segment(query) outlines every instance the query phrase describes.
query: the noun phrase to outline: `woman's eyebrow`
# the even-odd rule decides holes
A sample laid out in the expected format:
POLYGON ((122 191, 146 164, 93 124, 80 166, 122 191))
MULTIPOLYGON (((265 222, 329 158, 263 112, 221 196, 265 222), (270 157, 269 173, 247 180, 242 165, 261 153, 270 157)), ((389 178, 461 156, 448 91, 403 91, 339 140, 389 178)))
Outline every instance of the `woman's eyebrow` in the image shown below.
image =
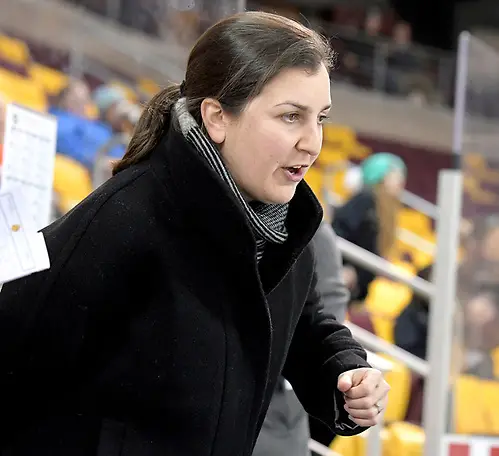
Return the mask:
MULTIPOLYGON (((285 101, 285 102, 277 104, 276 107, 284 105, 288 105, 293 106, 300 110, 308 112, 312 111, 313 110, 309 107, 297 102, 293 101, 285 101)), ((327 104, 321 111, 329 110, 331 108, 331 104, 327 104)))

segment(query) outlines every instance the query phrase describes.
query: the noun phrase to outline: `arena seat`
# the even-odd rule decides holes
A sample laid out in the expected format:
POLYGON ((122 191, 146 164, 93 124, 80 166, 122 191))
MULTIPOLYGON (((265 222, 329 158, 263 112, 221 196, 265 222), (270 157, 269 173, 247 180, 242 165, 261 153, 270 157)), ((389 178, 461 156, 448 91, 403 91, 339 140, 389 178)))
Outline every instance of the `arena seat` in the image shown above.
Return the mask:
POLYGON ((423 429, 421 427, 405 422, 397 422, 391 424, 388 428, 388 443, 386 446, 387 452, 383 451, 384 456, 422 456, 423 452, 425 438, 423 429))
POLYGON ((54 173, 54 190, 58 197, 58 205, 59 211, 63 214, 69 211, 77 204, 90 194, 93 189, 92 185, 91 178, 86 168, 76 161, 64 155, 57 154, 56 157, 54 173))
POLYGON ((384 419, 388 423, 403 421, 406 416, 410 398, 411 390, 411 372, 406 366, 389 357, 389 356, 378 354, 392 363, 392 368, 390 372, 385 373, 385 378, 391 387, 384 419))
POLYGON ((454 405, 455 414, 454 419, 456 433, 462 434, 493 435, 499 434, 499 418, 497 411, 499 408, 499 381, 484 380, 474 376, 466 375, 461 375, 455 380, 454 391, 455 396, 454 405))
POLYGON ((308 171, 305 178, 307 183, 310 187, 314 193, 321 202, 322 204, 326 203, 322 200, 322 194, 324 175, 323 170, 319 166, 313 165, 308 171))
POLYGON ((399 215, 399 227, 404 228, 411 231, 419 236, 431 233, 432 229, 430 219, 426 215, 409 208, 402 208, 399 215))
POLYGON ((323 130, 324 140, 324 144, 329 146, 335 149, 344 151, 351 160, 361 160, 367 157, 372 151, 366 146, 358 142, 356 133, 351 128, 344 125, 334 124, 326 124, 323 130))
POLYGON ((28 46, 22 41, 18 39, 3 35, 0 35, 0 56, 4 59, 14 63, 14 64, 25 67, 29 66, 30 60, 30 52, 28 46))
POLYGON ((151 97, 155 95, 160 89, 159 85, 154 81, 148 78, 142 78, 138 80, 137 86, 138 90, 142 92, 151 97))
MULTIPOLYGON (((361 434, 350 437, 337 436, 333 441, 329 448, 342 456, 367 456, 367 452, 368 442, 367 438, 370 431, 368 430, 361 434)), ((383 456, 388 456, 387 452, 390 447, 390 441, 391 437, 389 429, 384 428, 381 430, 382 450, 383 456)))
POLYGON ((48 95, 53 96, 59 93, 67 84, 69 79, 67 75, 57 70, 38 63, 33 63, 29 69, 29 75, 35 82, 42 86, 48 95))
POLYGON ((48 107, 47 99, 43 87, 34 81, 3 69, 0 69, 0 92, 6 97, 8 101, 21 104, 32 109, 45 112, 48 107))
POLYGON ((401 283, 397 283, 382 277, 378 277, 370 286, 368 295, 365 301, 366 308, 372 315, 378 315, 393 319, 396 318, 409 302, 412 297, 412 292, 409 287, 401 283))

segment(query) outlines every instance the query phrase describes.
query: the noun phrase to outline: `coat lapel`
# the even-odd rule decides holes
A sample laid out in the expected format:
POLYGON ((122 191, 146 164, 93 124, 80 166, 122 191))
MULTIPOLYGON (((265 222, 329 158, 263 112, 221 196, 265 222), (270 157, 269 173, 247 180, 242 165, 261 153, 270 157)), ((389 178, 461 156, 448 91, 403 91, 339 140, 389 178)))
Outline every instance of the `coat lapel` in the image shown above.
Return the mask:
MULTIPOLYGON (((311 239, 322 219, 322 211, 320 205, 307 184, 301 182, 290 205, 286 225, 289 233, 286 242, 280 245, 267 243, 263 259, 257 265, 256 256, 256 241, 242 207, 223 181, 205 162, 181 134, 171 129, 152 155, 151 166, 162 187, 164 199, 161 203, 168 224, 175 227, 177 232, 185 234, 185 239, 197 239, 195 243, 200 255, 214 259, 212 263, 223 280, 232 283, 230 296, 237 296, 232 312, 237 314, 236 320, 240 322, 240 336, 255 367, 259 387, 255 399, 255 405, 263 400, 269 373, 273 336, 271 313, 266 297, 281 282, 311 239)), ((259 407, 255 407, 254 413, 259 413, 259 407)))

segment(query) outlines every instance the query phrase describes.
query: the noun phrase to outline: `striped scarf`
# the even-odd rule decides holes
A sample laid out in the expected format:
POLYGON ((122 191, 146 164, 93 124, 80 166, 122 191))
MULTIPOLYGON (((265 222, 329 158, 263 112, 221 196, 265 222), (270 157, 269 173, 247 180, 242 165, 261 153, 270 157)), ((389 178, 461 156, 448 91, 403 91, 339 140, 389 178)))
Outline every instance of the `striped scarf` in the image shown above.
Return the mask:
POLYGON ((185 97, 176 102, 174 109, 182 133, 186 139, 228 186, 244 210, 256 240, 257 254, 257 261, 260 261, 263 255, 266 242, 281 244, 285 242, 288 234, 285 225, 288 209, 288 204, 266 204, 259 202, 248 203, 244 198, 226 167, 216 147, 206 136, 188 110, 185 97))

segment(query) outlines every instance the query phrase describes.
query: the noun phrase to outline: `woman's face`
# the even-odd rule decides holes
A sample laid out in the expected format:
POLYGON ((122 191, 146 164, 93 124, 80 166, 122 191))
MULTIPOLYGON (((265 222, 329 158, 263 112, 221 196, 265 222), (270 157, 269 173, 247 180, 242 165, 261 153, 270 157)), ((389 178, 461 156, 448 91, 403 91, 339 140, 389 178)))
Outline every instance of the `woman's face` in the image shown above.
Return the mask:
POLYGON ((238 187, 248 199, 281 204, 289 202, 292 198, 297 186, 320 153, 322 142, 322 126, 331 106, 329 74, 322 64, 315 74, 299 69, 291 69, 283 71, 264 87, 261 93, 248 104, 241 114, 235 117, 223 112, 217 117, 206 106, 201 108, 204 123, 209 135, 220 147, 222 156, 238 187))
POLYGON ((384 184, 387 191, 391 196, 399 197, 401 193, 405 187, 405 176, 402 171, 397 169, 398 170, 394 170, 387 174, 384 180, 384 184))

